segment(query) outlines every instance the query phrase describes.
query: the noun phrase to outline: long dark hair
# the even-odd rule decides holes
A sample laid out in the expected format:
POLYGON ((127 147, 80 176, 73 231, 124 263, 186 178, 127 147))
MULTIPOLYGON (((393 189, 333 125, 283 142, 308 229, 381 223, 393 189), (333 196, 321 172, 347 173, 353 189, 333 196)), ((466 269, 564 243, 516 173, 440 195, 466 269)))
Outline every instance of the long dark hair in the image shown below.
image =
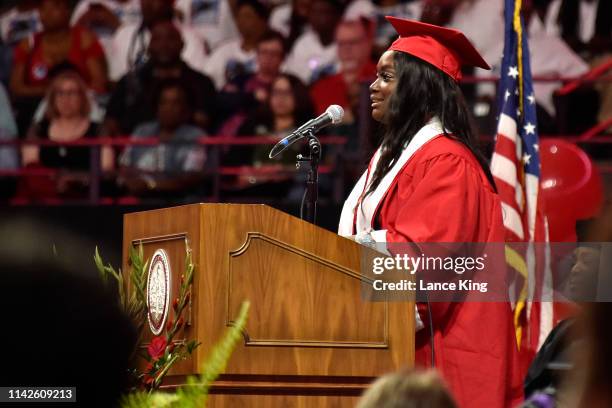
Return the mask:
POLYGON ((404 148, 414 136, 432 118, 437 116, 440 120, 446 137, 456 140, 466 146, 475 156, 494 190, 495 186, 487 161, 480 151, 471 120, 463 95, 456 82, 440 70, 417 58, 403 52, 395 52, 394 59, 397 86, 389 101, 385 124, 386 129, 383 137, 379 162, 373 174, 371 184, 366 194, 370 194, 375 190, 392 166, 399 158, 404 148))
MULTIPOLYGON (((299 78, 291 74, 281 73, 274 80, 272 84, 283 78, 289 82, 295 105, 293 116, 295 125, 298 126, 312 118, 314 110, 314 106, 307 87, 299 78)), ((265 124, 271 128, 274 126, 274 114, 271 109, 270 98, 268 98, 267 104, 261 106, 256 109, 252 116, 255 122, 265 124)))

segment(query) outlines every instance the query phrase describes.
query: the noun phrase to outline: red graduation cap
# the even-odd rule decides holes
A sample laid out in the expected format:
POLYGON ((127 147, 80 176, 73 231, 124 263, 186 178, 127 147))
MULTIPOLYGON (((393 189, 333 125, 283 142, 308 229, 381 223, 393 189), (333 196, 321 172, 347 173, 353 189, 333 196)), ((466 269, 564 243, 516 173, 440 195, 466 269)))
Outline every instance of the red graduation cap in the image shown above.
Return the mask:
POLYGON ((400 36, 388 49, 392 50, 407 53, 427 62, 443 71, 456 81, 460 80, 462 76, 461 69, 462 65, 474 66, 486 69, 491 68, 461 31, 411 20, 403 19, 387 16, 386 18, 393 26, 400 36))

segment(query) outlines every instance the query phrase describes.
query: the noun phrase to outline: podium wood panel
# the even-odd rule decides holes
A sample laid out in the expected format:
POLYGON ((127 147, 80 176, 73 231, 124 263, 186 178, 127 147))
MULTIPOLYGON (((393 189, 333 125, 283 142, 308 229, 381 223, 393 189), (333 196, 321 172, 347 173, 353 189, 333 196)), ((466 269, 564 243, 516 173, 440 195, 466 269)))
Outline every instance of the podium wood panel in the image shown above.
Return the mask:
POLYGON ((174 275, 182 274, 186 242, 192 248, 196 271, 194 283, 191 326, 185 328, 183 335, 202 342, 192 358, 175 369, 169 383, 178 382, 184 376, 198 371, 197 361, 202 361, 237 313, 242 300, 250 300, 251 308, 242 343, 236 348, 225 374, 215 385, 211 406, 353 406, 356 397, 375 376, 413 364, 414 306, 409 303, 385 302, 367 302, 361 299, 360 245, 265 205, 195 204, 185 206, 128 214, 124 220, 124 271, 127 266, 127 248, 141 242, 148 257, 158 248, 167 249, 174 275))

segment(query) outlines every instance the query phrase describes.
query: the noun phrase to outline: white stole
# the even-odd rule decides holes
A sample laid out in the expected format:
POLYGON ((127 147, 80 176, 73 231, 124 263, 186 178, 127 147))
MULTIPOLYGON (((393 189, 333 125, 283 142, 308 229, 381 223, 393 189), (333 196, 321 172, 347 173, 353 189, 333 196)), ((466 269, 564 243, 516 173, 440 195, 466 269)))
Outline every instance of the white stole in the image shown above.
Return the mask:
POLYGON ((386 241, 386 234, 381 231, 372 231, 372 221, 378 207, 390 187, 405 165, 418 149, 437 136, 445 133, 439 118, 435 117, 417 132, 388 172, 373 192, 364 198, 362 197, 368 189, 371 182, 371 175, 375 171, 381 152, 379 147, 373 157, 368 168, 361 177, 344 203, 340 219, 338 234, 344 236, 353 235, 354 227, 357 235, 370 234, 375 241, 382 242, 386 241))

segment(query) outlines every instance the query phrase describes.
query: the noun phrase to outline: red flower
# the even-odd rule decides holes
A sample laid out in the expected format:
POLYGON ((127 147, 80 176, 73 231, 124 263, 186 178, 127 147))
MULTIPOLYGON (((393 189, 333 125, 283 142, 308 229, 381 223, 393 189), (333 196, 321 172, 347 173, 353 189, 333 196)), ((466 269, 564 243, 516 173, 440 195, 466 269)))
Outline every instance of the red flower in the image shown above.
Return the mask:
POLYGON ((151 341, 147 349, 149 354, 154 361, 156 361, 164 355, 167 344, 165 336, 155 336, 151 341))
POLYGON ((143 379, 146 386, 147 385, 151 385, 153 383, 154 379, 152 376, 146 375, 145 375, 143 379))

